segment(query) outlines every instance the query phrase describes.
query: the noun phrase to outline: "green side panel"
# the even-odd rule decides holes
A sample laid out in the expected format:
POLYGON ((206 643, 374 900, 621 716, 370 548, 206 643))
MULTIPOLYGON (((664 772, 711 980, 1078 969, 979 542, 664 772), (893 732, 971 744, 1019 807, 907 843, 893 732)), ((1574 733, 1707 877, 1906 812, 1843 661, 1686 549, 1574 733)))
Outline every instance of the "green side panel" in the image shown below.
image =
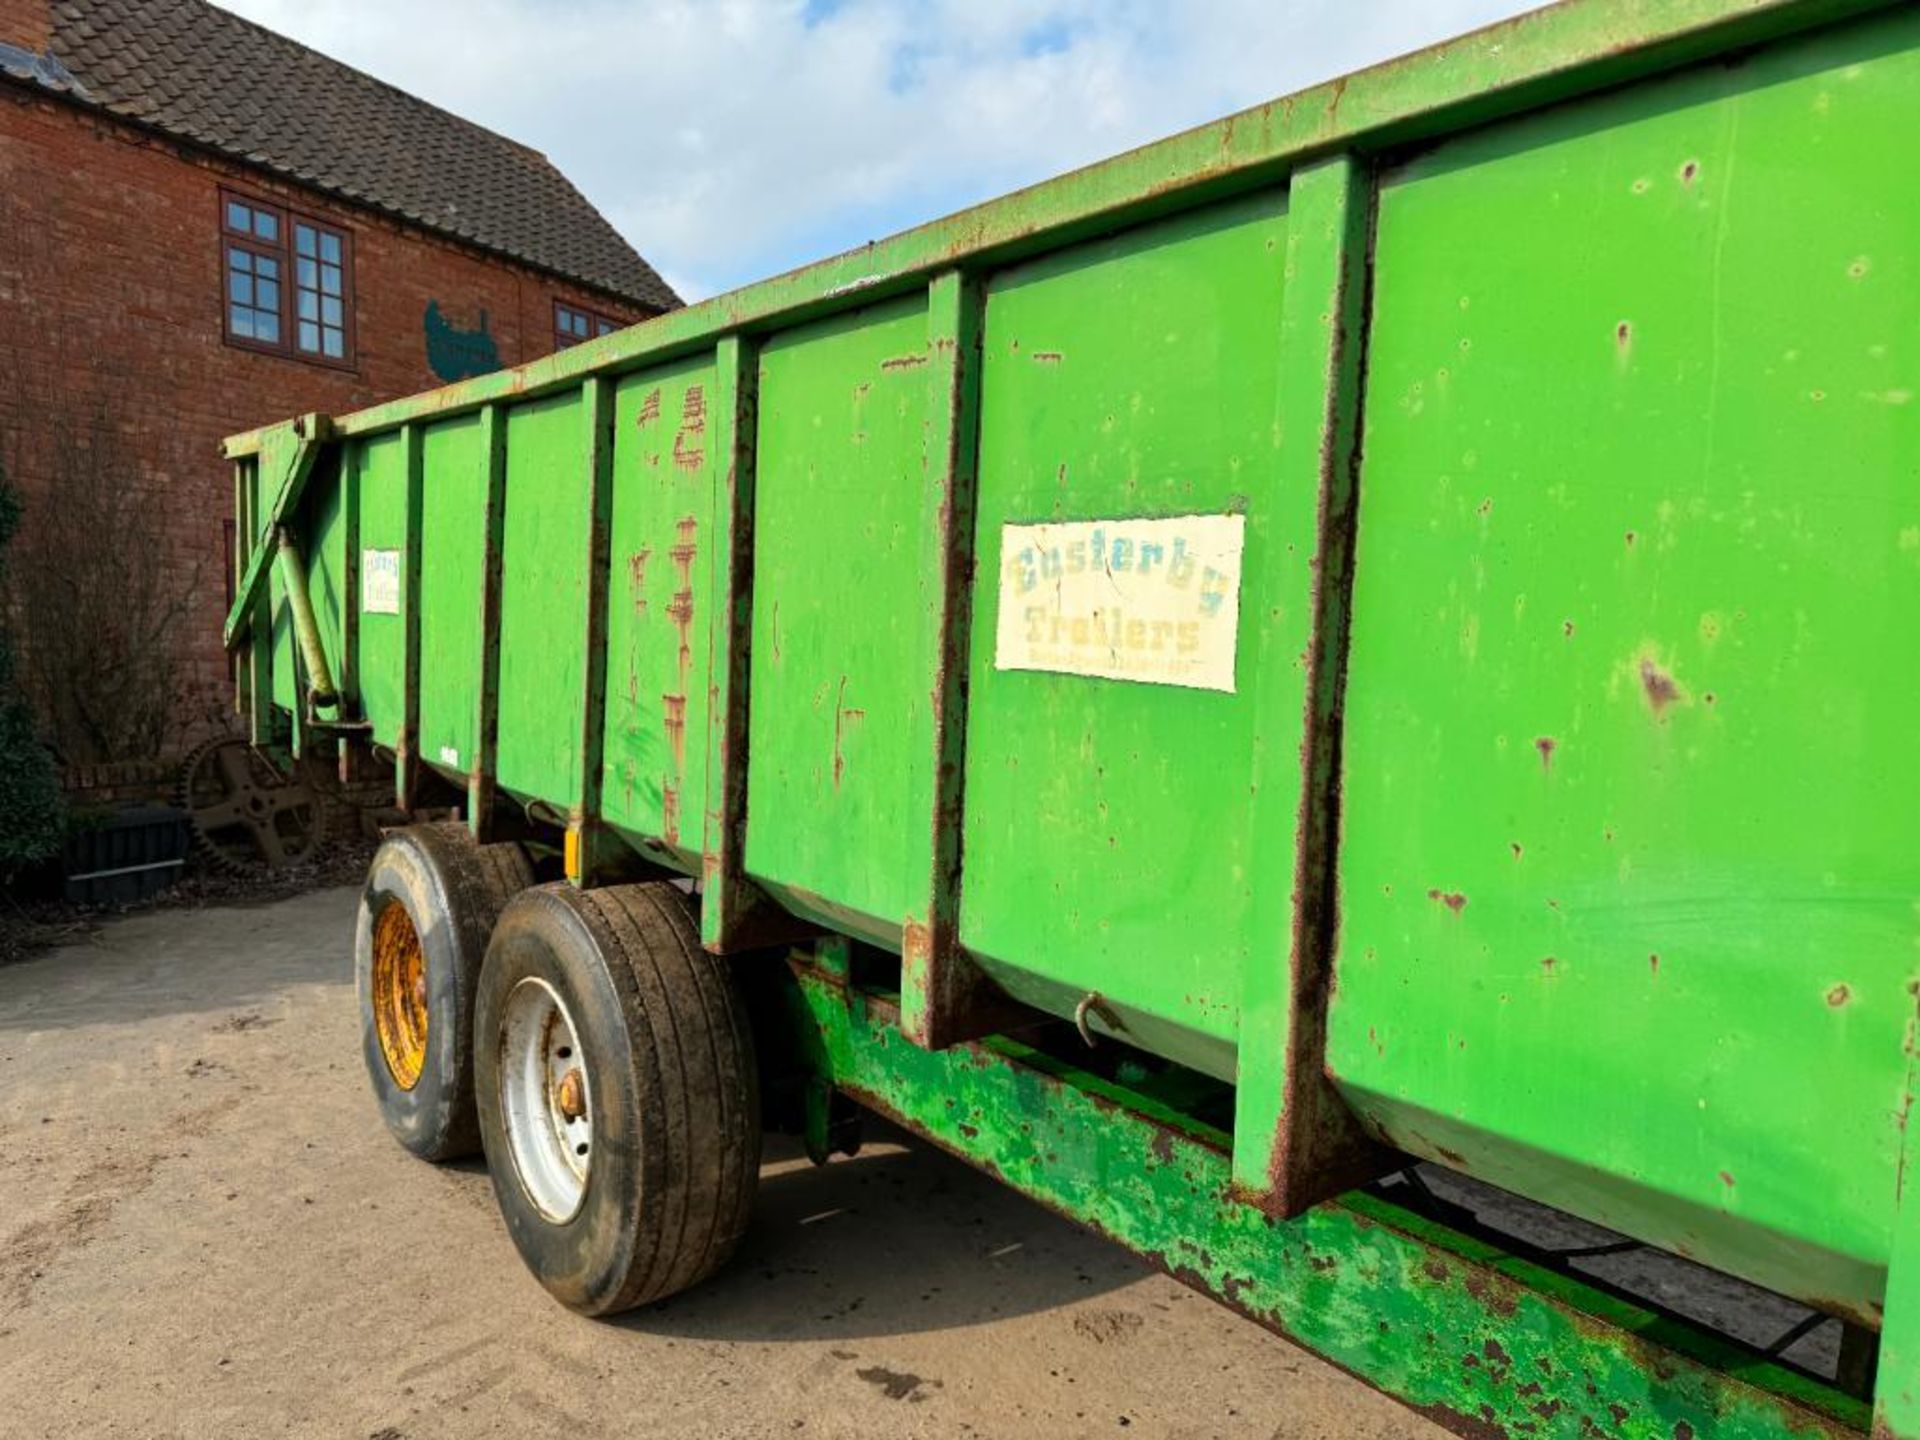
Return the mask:
POLYGON ((277 567, 269 578, 269 592, 273 626, 273 642, 271 680, 273 701, 277 708, 291 712, 296 708, 300 688, 296 665, 296 648, 293 641, 291 612, 286 601, 286 595, 277 567))
POLYGON ((1400 1145, 1790 1293, 1871 1317, 1885 1285, 1919 954, 1920 752, 1912 743, 1913 677, 1920 672, 1920 196, 1911 137, 1920 132, 1920 13, 1911 11, 1460 139, 1416 159, 1381 192, 1348 695, 1339 943, 1329 1065, 1361 1112, 1400 1145))
MULTIPOLYGON (((295 708, 299 694, 291 614, 276 560, 269 559, 267 592, 272 628, 270 672, 271 697, 276 708, 290 712, 295 708)), ((263 456, 263 463, 255 467, 256 516, 268 516, 280 486, 287 462, 285 453, 276 451, 263 456)), ((272 549, 276 543, 270 534, 260 537, 258 543, 272 549)))
POLYGON ((712 613, 711 578, 715 527, 714 369, 707 357, 626 377, 617 388, 607 629, 608 658, 602 813, 607 822, 641 838, 660 841, 690 859, 705 849, 712 613))
MULTIPOLYGON (((1916 1440, 1920 1435, 1920 1188, 1906 1185, 1897 1221, 1879 1364, 1876 1411, 1876 1440, 1916 1440)), ((1920 1158, 1920 1126, 1908 1125, 1904 1173, 1914 1174, 1914 1161, 1920 1158)), ((1920 1045, 1916 1045, 1914 1072, 1909 1079, 1909 1095, 1920 1080, 1920 1045)), ((1920 1041, 1920 1020, 1916 1021, 1916 1039, 1920 1041)))
POLYGON ((974 639, 971 662, 961 941, 1000 981, 1026 1001, 1063 1014, 1098 990, 1137 1043, 1223 1077, 1232 1077, 1242 975, 1252 953, 1285 964, 1292 887, 1317 494, 1312 486, 1278 489, 1279 335, 1286 227, 1283 195, 1270 191, 1039 259, 995 277, 989 285, 984 337, 974 639), (1243 514, 1245 534, 1233 692, 996 667, 1003 524, 1243 514))
POLYGON ((361 519, 360 536, 363 593, 359 623, 359 677, 366 718, 371 722, 374 741, 389 747, 398 746, 405 721, 405 635, 402 615, 379 609, 368 610, 368 553, 402 550, 406 541, 407 479, 402 432, 396 429, 353 444, 344 463, 357 463, 360 468, 361 519))
POLYGON ((901 803, 917 753, 932 746, 930 690, 915 617, 922 536, 935 519, 927 478, 928 326, 923 295, 783 333, 765 347, 760 364, 746 871, 795 902, 879 943, 896 943, 913 890, 909 878, 929 869, 932 817, 909 814, 901 803))
POLYGON ((482 638, 480 620, 483 577, 487 472, 480 417, 476 412, 426 427, 422 434, 420 676, 420 755, 425 763, 456 779, 465 776, 474 763, 482 638))
MULTIPOLYGON (((308 589, 322 643, 337 684, 342 672, 347 523, 344 506, 346 487, 334 478, 309 490, 309 537, 304 548, 309 567, 308 589)), ((343 455, 338 463, 346 463, 343 455)))
POLYGON ((579 794, 578 756, 584 688, 589 504, 591 487, 589 419, 579 391, 514 407, 507 418, 508 471, 502 541, 498 785, 523 797, 545 801, 565 814, 579 794))

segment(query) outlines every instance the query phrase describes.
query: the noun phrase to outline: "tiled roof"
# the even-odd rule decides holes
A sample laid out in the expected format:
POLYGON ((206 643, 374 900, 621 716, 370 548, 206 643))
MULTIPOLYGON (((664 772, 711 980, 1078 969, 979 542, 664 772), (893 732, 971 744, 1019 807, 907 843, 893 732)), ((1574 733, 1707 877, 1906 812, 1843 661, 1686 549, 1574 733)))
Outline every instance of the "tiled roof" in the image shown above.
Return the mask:
POLYGON ((79 84, 52 86, 121 116, 214 149, 307 185, 650 307, 672 310, 682 303, 655 271, 543 155, 201 0, 54 0, 50 54, 57 72, 79 84))

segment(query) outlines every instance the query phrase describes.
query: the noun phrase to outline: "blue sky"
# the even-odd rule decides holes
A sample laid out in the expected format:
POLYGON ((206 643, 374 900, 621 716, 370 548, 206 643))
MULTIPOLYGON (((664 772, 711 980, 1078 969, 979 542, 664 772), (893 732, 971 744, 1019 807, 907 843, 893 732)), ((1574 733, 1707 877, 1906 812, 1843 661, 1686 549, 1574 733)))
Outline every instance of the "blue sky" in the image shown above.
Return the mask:
POLYGON ((229 8, 547 153, 687 299, 697 299, 819 258, 1188 127, 1532 7, 1511 0, 891 0, 333 0, 219 0, 229 8))

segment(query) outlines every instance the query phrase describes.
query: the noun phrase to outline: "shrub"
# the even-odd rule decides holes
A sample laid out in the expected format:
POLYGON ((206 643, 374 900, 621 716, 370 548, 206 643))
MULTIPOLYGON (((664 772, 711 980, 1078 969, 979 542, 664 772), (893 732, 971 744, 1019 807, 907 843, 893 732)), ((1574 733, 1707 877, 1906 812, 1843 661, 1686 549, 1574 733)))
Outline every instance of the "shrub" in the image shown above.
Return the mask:
MULTIPOLYGON (((23 866, 53 855, 61 846, 63 823, 60 789, 52 757, 37 736, 32 715, 18 682, 10 627, 0 623, 0 879, 23 866)), ((22 507, 16 491, 0 468, 0 593, 5 593, 8 549, 19 527, 22 507)))

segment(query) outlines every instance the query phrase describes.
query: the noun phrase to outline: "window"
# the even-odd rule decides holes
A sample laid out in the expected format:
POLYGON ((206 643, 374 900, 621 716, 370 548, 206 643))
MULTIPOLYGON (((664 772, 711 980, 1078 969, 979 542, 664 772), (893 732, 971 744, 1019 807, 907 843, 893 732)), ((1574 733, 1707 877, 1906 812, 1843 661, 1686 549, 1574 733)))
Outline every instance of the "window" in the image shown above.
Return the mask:
POLYGON ((557 301, 555 305, 555 350, 564 349, 587 340, 612 333, 622 327, 623 321, 557 301))
POLYGON ((221 195, 225 294, 225 332, 231 343, 337 366, 352 365, 350 238, 345 232, 283 207, 223 191, 221 195))

